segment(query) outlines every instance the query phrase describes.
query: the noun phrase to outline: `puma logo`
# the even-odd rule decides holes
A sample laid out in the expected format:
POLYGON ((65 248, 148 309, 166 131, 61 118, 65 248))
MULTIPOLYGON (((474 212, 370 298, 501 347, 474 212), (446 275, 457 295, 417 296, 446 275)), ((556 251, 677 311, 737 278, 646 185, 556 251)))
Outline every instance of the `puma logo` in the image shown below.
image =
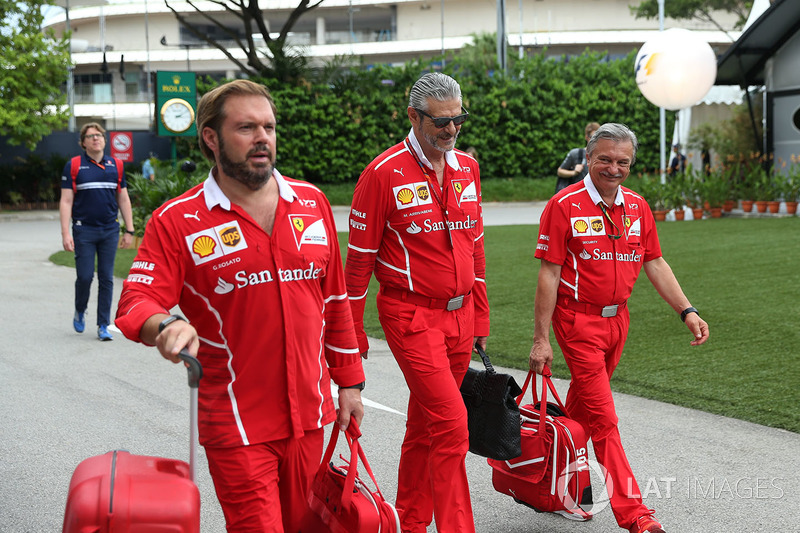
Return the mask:
POLYGON ((183 215, 185 219, 193 218, 197 220, 199 223, 200 219, 198 215, 199 214, 199 210, 194 213, 195 214, 184 213, 183 215))
POLYGON ((393 169, 394 172, 400 174, 403 178, 404 176, 402 169, 402 168, 398 170, 399 169, 395 169, 397 168, 393 169))
POLYGON ((573 201, 572 206, 579 210, 581 210, 580 203, 574 203, 573 201))

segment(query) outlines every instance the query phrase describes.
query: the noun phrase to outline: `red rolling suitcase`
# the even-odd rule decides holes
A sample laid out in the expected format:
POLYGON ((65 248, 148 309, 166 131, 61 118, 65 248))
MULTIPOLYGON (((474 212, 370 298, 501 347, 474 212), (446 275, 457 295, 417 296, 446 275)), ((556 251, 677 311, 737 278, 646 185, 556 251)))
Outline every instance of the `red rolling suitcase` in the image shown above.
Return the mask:
POLYGON ((79 464, 71 478, 62 533, 100 533, 125 532, 148 533, 200 533, 200 496, 196 483, 197 402, 198 384, 203 372, 200 363, 185 351, 180 356, 189 364, 190 408, 190 464, 174 459, 136 455, 119 450, 86 459, 79 464))

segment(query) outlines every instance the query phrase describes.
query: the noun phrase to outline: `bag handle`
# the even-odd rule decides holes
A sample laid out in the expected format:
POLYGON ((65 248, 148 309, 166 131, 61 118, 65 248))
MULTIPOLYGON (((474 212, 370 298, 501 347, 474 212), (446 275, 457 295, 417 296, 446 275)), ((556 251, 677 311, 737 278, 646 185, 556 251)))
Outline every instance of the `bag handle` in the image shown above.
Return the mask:
POLYGON ((476 342, 474 346, 479 356, 480 356, 488 374, 495 374, 496 372, 488 356, 479 344, 476 342))
MULTIPOLYGON (((364 466, 375 486, 377 493, 383 497, 373 472, 368 462, 358 439, 360 438, 362 434, 354 417, 351 416, 350 422, 346 431, 345 435, 350 451, 350 457, 348 461, 347 473, 344 482, 341 502, 343 506, 348 507, 352 500, 357 470, 358 459, 360 458, 364 466)), ((326 450, 319 470, 316 476, 324 476, 333 455, 341 429, 336 425, 332 430, 330 440, 326 450)))
MULTIPOLYGON (((544 420, 546 415, 547 403, 547 391, 549 389, 555 402, 567 418, 569 416, 568 411, 562 402, 552 381, 552 374, 549 367, 544 366, 542 373, 542 396, 540 404, 539 431, 544 430, 544 420)), ((533 381, 531 392, 534 406, 539 401, 537 391, 537 386, 533 379, 536 374, 533 370, 529 370, 522 388, 522 392, 517 398, 516 402, 518 406, 522 403, 526 391, 530 383, 533 381)))
POLYGON ((347 442, 353 441, 357 447, 358 456, 359 456, 364 467, 371 479, 376 489, 376 492, 385 500, 369 463, 364 453, 363 448, 357 440, 361 435, 355 419, 352 417, 346 433, 347 442), (353 437, 350 430, 351 426, 357 432, 357 436, 353 437))

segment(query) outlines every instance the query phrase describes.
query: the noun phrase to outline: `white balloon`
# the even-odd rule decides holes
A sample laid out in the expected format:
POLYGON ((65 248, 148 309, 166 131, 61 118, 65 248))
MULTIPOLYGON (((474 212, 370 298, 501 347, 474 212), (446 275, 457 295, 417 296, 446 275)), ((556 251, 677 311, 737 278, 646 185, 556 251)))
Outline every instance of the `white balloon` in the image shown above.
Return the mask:
POLYGON ((643 44, 637 55, 635 63, 635 77, 637 85, 646 99, 657 106, 670 110, 680 110, 691 106, 703 99, 713 85, 716 78, 717 64, 715 54, 706 41, 696 34, 686 29, 673 28, 661 32, 643 44))

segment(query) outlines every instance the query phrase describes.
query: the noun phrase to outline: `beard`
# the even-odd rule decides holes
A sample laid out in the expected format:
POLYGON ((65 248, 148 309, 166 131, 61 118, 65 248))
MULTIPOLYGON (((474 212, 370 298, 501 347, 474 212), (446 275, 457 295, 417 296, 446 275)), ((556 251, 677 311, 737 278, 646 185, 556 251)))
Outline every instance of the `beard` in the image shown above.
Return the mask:
POLYGON ((422 133, 425 140, 433 147, 437 150, 442 152, 446 152, 453 149, 458 136, 461 130, 457 130, 455 134, 446 141, 441 139, 439 135, 431 135, 425 132, 422 133), (443 146, 445 142, 449 146, 443 146))
POLYGON ((269 180, 274 170, 273 158, 273 154, 266 143, 257 145, 248 152, 243 161, 233 161, 227 154, 222 136, 219 136, 219 165, 224 174, 241 183, 252 191, 256 191, 263 187, 269 180), (264 164, 260 163, 253 168, 248 168, 248 160, 250 156, 257 153, 266 153, 271 162, 264 164))

